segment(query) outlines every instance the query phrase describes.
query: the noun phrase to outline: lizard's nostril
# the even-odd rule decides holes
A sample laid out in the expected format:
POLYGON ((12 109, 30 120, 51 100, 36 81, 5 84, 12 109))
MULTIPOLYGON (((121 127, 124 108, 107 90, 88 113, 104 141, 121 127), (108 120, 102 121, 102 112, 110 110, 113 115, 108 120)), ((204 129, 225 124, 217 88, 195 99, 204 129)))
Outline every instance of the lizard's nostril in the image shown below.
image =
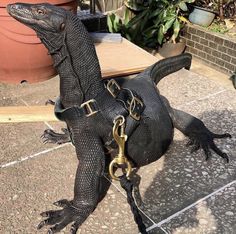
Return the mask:
POLYGON ((7 10, 16 9, 16 10, 20 8, 21 7, 17 4, 8 4, 7 6, 7 10))
POLYGON ((9 3, 7 6, 7 12, 9 13, 12 7, 11 3, 10 5, 9 3))

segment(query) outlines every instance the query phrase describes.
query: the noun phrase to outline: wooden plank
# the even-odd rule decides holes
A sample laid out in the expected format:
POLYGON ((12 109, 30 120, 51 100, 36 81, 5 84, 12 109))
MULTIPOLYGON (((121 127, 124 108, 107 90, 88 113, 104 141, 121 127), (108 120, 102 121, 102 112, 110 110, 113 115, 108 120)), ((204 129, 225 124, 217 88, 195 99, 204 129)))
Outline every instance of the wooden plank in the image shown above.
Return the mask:
POLYGON ((56 117, 54 115, 54 107, 52 106, 11 106, 6 107, 0 107, 0 123, 5 123, 24 122, 34 122, 53 121, 58 121, 56 117))
POLYGON ((158 58, 150 54, 146 51, 130 42, 126 39, 123 38, 122 43, 104 43, 96 44, 96 49, 101 67, 102 74, 103 78, 115 77, 128 75, 138 73, 142 71, 147 67, 153 64, 158 61, 158 58))

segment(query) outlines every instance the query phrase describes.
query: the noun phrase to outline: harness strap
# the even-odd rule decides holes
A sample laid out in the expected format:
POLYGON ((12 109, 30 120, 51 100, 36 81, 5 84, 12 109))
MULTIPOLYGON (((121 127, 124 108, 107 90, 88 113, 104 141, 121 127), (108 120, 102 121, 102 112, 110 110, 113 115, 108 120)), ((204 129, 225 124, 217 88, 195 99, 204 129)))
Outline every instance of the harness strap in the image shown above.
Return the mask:
MULTIPOLYGON (((133 91, 129 89, 125 88, 121 88, 119 84, 113 79, 112 79, 107 82, 106 91, 104 91, 98 95, 95 99, 91 99, 81 104, 81 106, 75 106, 68 108, 64 108, 59 98, 56 99, 54 112, 56 117, 60 120, 63 121, 67 120, 71 121, 75 120, 80 117, 89 117, 103 110, 104 101, 108 99, 111 94, 114 98, 114 99, 120 102, 124 108, 122 115, 126 116, 127 120, 127 124, 126 131, 129 136, 136 128, 139 124, 139 122, 142 113, 145 107, 140 97, 133 91)), ((106 142, 106 146, 113 148, 114 140, 106 142)), ((71 139, 73 143, 73 138, 71 135, 71 139)), ((70 133, 70 129, 68 128, 68 129, 70 133)))
POLYGON ((65 119, 65 118, 69 120, 71 119, 71 120, 75 118, 87 116, 88 117, 93 115, 97 113, 98 111, 98 109, 97 104, 95 99, 92 99, 84 103, 80 106, 75 106, 68 108, 64 108, 61 103, 60 98, 57 98, 55 103, 55 107, 54 111, 55 115, 59 120, 64 121, 65 119))
POLYGON ((89 117, 95 114, 100 110, 99 106, 100 106, 99 102, 104 102, 106 99, 106 95, 111 94, 117 101, 121 102, 125 109, 129 114, 132 119, 139 121, 142 113, 145 107, 140 97, 133 91, 129 89, 125 88, 121 88, 117 82, 113 79, 108 81, 106 87, 108 92, 104 92, 100 95, 95 98, 96 99, 91 99, 81 104, 81 106, 75 106, 68 108, 64 108, 61 103, 58 97, 55 103, 55 110, 54 108, 55 115, 59 120, 64 121, 66 117, 66 119, 72 119, 80 117, 85 117, 83 116, 89 117))
POLYGON ((106 87, 110 94, 118 101, 122 103, 124 107, 129 113, 130 117, 137 121, 139 121, 141 117, 141 115, 145 107, 141 97, 138 96, 138 94, 131 90, 127 88, 121 88, 119 84, 113 79, 112 79, 107 82, 106 87))

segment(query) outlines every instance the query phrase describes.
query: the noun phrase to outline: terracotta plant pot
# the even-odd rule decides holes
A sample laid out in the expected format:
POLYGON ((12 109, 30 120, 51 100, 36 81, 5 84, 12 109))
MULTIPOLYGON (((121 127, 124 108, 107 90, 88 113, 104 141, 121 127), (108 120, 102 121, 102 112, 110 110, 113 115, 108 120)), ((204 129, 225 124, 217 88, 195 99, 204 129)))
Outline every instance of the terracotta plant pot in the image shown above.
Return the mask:
MULTIPOLYGON (((43 81, 48 79, 57 74, 52 65, 52 61, 51 57, 47 53, 46 48, 42 45, 40 41, 37 37, 34 31, 20 23, 14 19, 8 14, 6 10, 6 6, 16 2, 16 0, 0 0, 0 49, 1 53, 0 60, 0 82, 11 83, 18 83, 25 81, 32 83, 43 81)), ((32 1, 28 0, 22 0, 19 2, 30 3, 36 3, 47 2, 59 6, 66 8, 75 12, 77 11, 77 0, 36 0, 32 1)))
POLYGON ((165 43, 160 47, 158 51, 161 56, 166 57, 170 57, 178 55, 182 53, 183 53, 184 50, 186 45, 184 42, 179 42, 177 43, 165 43))

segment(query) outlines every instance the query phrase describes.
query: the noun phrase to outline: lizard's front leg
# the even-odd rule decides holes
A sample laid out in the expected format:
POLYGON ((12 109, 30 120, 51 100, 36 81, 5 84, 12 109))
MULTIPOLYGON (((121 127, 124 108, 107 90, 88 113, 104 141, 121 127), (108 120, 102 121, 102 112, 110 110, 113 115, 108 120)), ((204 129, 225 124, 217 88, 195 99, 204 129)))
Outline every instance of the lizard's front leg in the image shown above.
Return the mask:
POLYGON ((74 139, 75 142, 76 152, 79 157, 79 162, 76 174, 74 190, 74 197, 72 201, 65 200, 61 200, 53 204, 63 207, 63 209, 43 212, 41 215, 47 218, 39 224, 38 228, 41 228, 46 225, 52 225, 47 233, 54 233, 58 232, 68 225, 69 223, 73 222, 71 229, 71 233, 75 234, 79 227, 93 211, 96 207, 100 196, 99 193, 99 188, 105 165, 105 157, 101 140, 89 131, 81 133, 83 134, 83 138, 74 139))

